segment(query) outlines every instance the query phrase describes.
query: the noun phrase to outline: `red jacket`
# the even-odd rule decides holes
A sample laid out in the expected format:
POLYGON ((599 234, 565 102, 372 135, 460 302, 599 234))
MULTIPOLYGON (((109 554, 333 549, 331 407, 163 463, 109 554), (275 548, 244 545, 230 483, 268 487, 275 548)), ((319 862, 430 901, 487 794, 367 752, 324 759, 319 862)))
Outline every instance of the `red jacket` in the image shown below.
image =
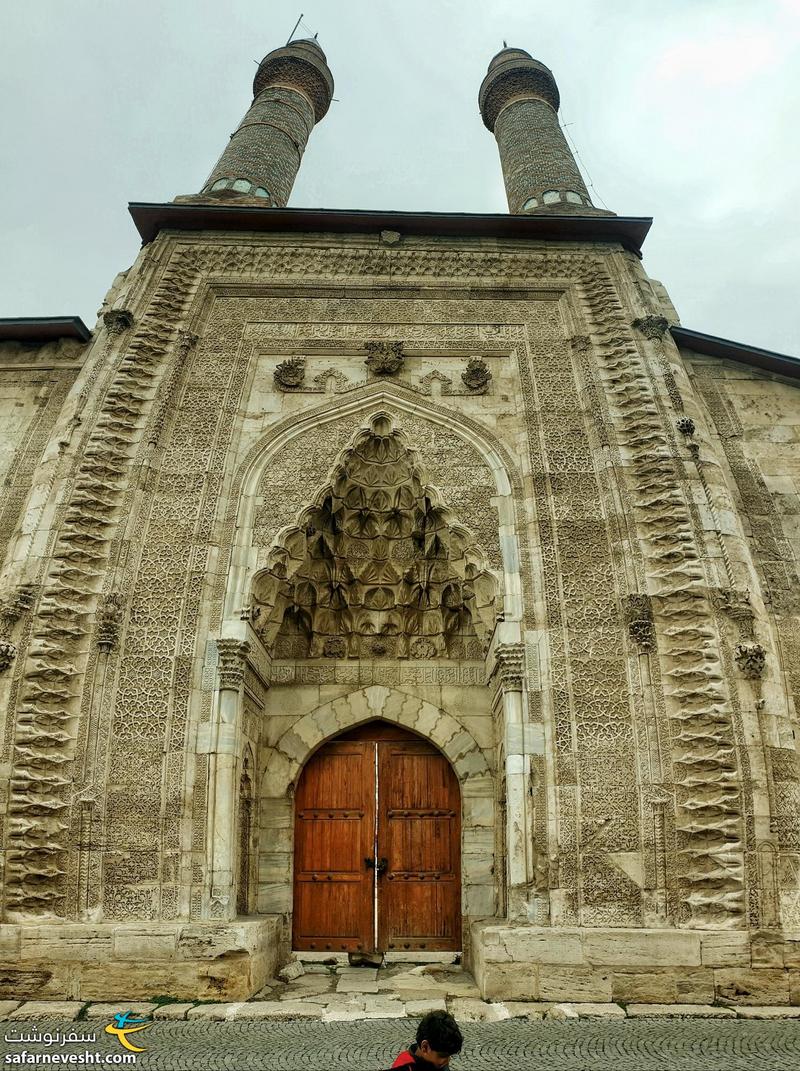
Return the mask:
POLYGON ((405 1050, 400 1053, 392 1065, 392 1068, 414 1067, 416 1063, 414 1055, 408 1050, 405 1050))

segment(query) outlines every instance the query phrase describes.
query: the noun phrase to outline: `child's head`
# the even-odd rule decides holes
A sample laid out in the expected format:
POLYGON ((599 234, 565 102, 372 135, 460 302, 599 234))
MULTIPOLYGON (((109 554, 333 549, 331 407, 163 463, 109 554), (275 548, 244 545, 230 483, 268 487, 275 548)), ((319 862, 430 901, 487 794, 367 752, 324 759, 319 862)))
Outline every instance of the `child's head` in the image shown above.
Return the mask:
POLYGON ((463 1044, 463 1037, 453 1016, 444 1011, 435 1011, 424 1016, 418 1027, 416 1035, 418 1055, 437 1068, 447 1068, 451 1056, 460 1052, 463 1044))

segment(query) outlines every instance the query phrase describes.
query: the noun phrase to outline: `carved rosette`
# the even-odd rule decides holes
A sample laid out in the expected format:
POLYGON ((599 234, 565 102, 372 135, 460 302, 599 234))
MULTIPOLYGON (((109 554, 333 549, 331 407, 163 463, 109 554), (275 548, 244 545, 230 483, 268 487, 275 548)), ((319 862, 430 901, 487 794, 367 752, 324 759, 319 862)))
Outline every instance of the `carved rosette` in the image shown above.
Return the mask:
POLYGON ((647 338, 653 341, 663 339, 670 326, 668 320, 662 316, 649 315, 645 317, 639 318, 632 321, 632 326, 647 338))
POLYGON ((766 663, 766 650, 759 643, 747 643, 737 645, 734 656, 737 665, 742 674, 746 679, 755 680, 763 677, 766 663))
POLYGON ((276 385, 283 390, 295 390, 303 384, 306 372, 306 361, 304 356, 294 356, 280 363, 276 367, 273 375, 276 385))
POLYGON ((364 363, 373 374, 381 376, 397 374, 403 366, 405 359, 403 352, 403 343, 396 341, 391 342, 383 341, 369 341, 364 344, 368 354, 364 363))
POLYGON ((626 597, 623 604, 625 620, 629 634, 632 640, 642 652, 649 652, 655 649, 656 641, 653 612, 651 601, 647 594, 631 594, 626 597))
POLYGON ((218 666, 219 684, 220 689, 238 690, 243 685, 247 661, 247 655, 250 650, 250 644, 246 641, 230 638, 220 638, 217 643, 219 662, 218 666))
POLYGON ((525 662, 525 649, 523 643, 506 643, 498 645, 495 651, 496 664, 494 673, 503 691, 521 691, 523 682, 525 662))
POLYGON ((462 382, 469 391, 474 394, 483 394, 487 392, 492 379, 492 374, 487 363, 483 358, 475 356, 469 359, 466 368, 461 375, 462 382))

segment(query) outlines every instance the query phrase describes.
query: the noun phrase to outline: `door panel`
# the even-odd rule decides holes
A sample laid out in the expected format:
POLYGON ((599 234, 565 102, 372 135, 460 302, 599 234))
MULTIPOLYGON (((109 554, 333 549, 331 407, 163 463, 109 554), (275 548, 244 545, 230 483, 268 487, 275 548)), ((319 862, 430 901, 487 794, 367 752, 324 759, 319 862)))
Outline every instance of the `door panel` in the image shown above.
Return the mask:
POLYGON ((460 795, 458 782, 447 759, 424 741, 412 739, 402 742, 378 742, 379 799, 378 830, 378 856, 387 858, 388 868, 378 880, 378 947, 382 950, 459 950, 461 946, 460 835, 460 795))
POLYGON ((365 858, 373 857, 375 812, 375 767, 374 744, 358 741, 336 742, 327 745, 308 762, 298 784, 295 807, 295 859, 293 945, 296 950, 333 951, 368 951, 374 948, 373 874, 365 865, 365 858))
POLYGON ((457 779, 447 759, 421 738, 383 721, 359 727, 322 748, 305 766, 296 792, 293 947, 298 950, 328 951, 457 950, 461 949, 460 830, 460 793, 457 779), (377 945, 374 937, 377 900, 377 945), (378 863, 387 860, 385 873, 378 863))

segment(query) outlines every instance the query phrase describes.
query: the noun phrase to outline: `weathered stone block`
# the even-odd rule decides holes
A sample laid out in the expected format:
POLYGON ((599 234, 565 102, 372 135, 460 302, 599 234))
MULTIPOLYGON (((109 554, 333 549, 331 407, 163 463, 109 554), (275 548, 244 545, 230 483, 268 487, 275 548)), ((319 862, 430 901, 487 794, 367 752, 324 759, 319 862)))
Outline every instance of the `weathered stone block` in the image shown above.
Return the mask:
POLYGON ((20 926, 20 961, 37 960, 45 962, 72 962, 89 961, 104 962, 112 957, 112 934, 108 928, 94 927, 71 927, 55 924, 49 927, 41 926, 32 927, 20 926))
POLYGON ((709 968, 690 969, 685 971, 660 969, 650 971, 642 968, 635 971, 613 971, 612 976, 613 1000, 625 1003, 655 1003, 659 1004, 678 1003, 704 1004, 713 1002, 715 996, 713 971, 709 968))
POLYGON ((608 1003, 612 1002, 612 977, 610 971, 594 970, 585 967, 573 966, 557 967, 543 964, 539 969, 539 993, 537 999, 557 1001, 584 1002, 599 1002, 608 1003))
POLYGON ((175 955, 176 939, 175 932, 167 934, 160 934, 137 933, 126 930, 115 934, 113 940, 114 957, 118 959, 138 960, 151 962, 166 961, 173 959, 175 955))
POLYGON ((761 931, 751 935, 751 963, 754 968, 782 968, 784 964, 784 951, 785 943, 782 935, 769 931, 761 931))
POLYGON ((746 969, 731 968, 715 970, 715 986, 717 999, 731 1004, 754 1005, 791 1005, 790 993, 789 973, 783 970, 773 969, 746 969))
POLYGON ((701 957, 702 965, 706 967, 750 967, 750 936, 748 932, 728 932, 701 934, 701 957))
POLYGON ((517 963, 487 964, 480 980, 481 995, 486 999, 539 1000, 538 966, 527 962, 517 963))
POLYGON ((20 1006, 21 1001, 15 1000, 0 1000, 0 1020, 6 1019, 10 1013, 20 1006))
POLYGON ((659 930, 643 931, 620 930, 603 933, 586 933, 583 937, 583 947, 587 963, 598 966, 639 966, 648 967, 701 966, 701 943, 700 934, 695 932, 659 930))

